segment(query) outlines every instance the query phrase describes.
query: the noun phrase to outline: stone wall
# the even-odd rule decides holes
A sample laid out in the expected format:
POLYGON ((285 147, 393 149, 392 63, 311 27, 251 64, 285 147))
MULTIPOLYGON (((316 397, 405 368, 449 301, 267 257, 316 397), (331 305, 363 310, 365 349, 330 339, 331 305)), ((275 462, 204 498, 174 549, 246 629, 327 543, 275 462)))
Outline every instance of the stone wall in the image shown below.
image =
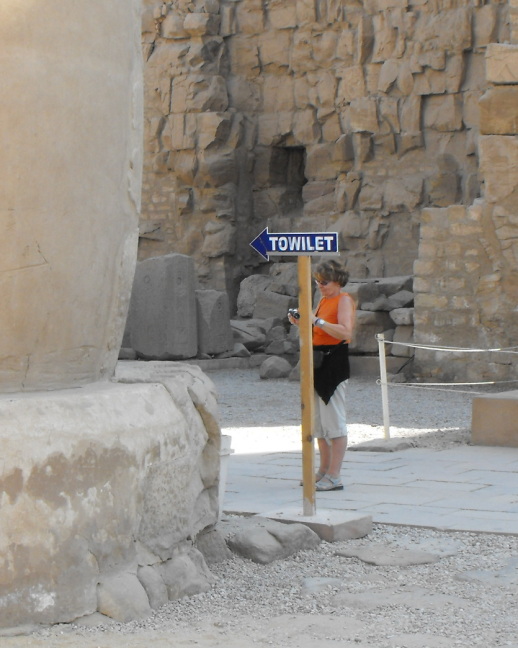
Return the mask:
POLYGON ((445 2, 418 0, 242 0, 178 0, 166 3, 144 0, 143 38, 146 67, 146 124, 144 184, 140 247, 140 258, 176 251, 194 257, 202 285, 228 291, 235 304, 238 283, 244 276, 261 271, 262 261, 248 244, 267 224, 271 231, 307 231, 329 229, 339 231, 342 254, 352 277, 361 278, 410 274, 417 255, 421 209, 472 204, 481 192, 478 170, 479 99, 487 88, 483 59, 488 45, 509 39, 509 5, 506 1, 452 0, 445 2))
MULTIPOLYGON (((479 144, 480 172, 483 183, 483 197, 469 207, 453 206, 442 209, 427 209, 423 211, 418 259, 415 264, 415 341, 424 344, 490 349, 516 347, 518 336, 518 222, 517 213, 518 191, 518 44, 493 44, 486 49, 486 64, 489 87, 480 100, 480 137, 479 144)), ((416 370, 426 376, 441 376, 448 379, 473 381, 517 379, 516 354, 502 352, 459 354, 419 350, 416 355, 416 370)), ((513 20, 518 28, 518 14, 513 20)))

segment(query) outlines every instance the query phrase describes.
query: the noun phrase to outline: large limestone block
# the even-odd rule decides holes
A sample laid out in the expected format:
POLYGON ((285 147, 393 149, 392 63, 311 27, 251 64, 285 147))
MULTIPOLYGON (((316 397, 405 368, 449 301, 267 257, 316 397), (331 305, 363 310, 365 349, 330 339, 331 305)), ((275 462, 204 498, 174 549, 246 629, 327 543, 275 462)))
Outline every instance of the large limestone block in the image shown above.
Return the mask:
POLYGON ((222 76, 214 75, 209 76, 198 74, 187 74, 189 75, 180 76, 173 79, 171 95, 171 113, 198 112, 212 111, 217 112, 226 110, 228 106, 228 97, 225 80, 222 76))
POLYGON ((370 311, 357 310, 357 316, 356 327, 352 342, 349 347, 351 351, 358 353, 374 353, 378 351, 378 343, 375 337, 377 333, 384 333, 389 329, 393 329, 394 325, 388 313, 379 311, 376 312, 370 311))
POLYGON ((516 181, 518 174, 518 136, 481 136, 479 142, 480 170, 484 178, 484 198, 489 203, 499 203, 502 207, 507 206, 511 209, 514 209, 518 199, 518 187, 516 181))
POLYGON ((471 436, 472 442, 476 445, 503 446, 518 447, 518 391, 510 391, 497 394, 487 394, 473 398, 472 417, 472 431, 471 436))
POLYGON ((191 36, 201 36, 218 34, 220 23, 220 16, 212 13, 188 13, 184 20, 183 26, 185 31, 191 36))
POLYGON ((290 77, 286 75, 286 71, 289 67, 291 47, 291 36, 290 32, 284 31, 270 30, 261 35, 258 41, 261 67, 266 79, 268 74, 275 73, 280 74, 284 82, 291 81, 290 77))
POLYGON ((460 96, 448 94, 444 96, 438 96, 428 97, 425 104, 424 113, 424 120, 425 126, 442 132, 457 131, 461 129, 462 125, 462 100, 460 96))
POLYGON ((200 353, 208 354, 212 355, 229 351, 233 348, 233 336, 230 324, 230 314, 228 293, 212 290, 196 290, 198 333, 198 349, 200 353))
POLYGON ((514 135, 518 133, 518 85, 508 87, 495 87, 488 90, 480 99, 480 133, 488 135, 492 134, 499 135, 514 135))
POLYGON ((149 599, 145 589, 135 574, 123 573, 111 574, 106 577, 101 579, 97 589, 98 609, 99 613, 123 623, 147 617, 151 612, 151 608, 149 599))
POLYGON ((193 259, 182 254, 171 254, 145 260, 139 263, 136 270, 131 301, 128 326, 130 333, 132 347, 142 358, 160 360, 190 358, 196 356, 198 346, 197 335, 197 319, 195 289, 195 271, 193 259))
POLYGON ((271 0, 269 4, 269 10, 268 12, 269 20, 272 26, 277 29, 283 29, 294 28, 298 26, 298 10, 297 8, 298 2, 288 2, 285 0, 271 0))
POLYGON ((485 59, 487 80, 492 83, 497 84, 518 84, 518 44, 513 44, 490 43, 487 47, 485 59))
POLYGON ((365 97, 366 91, 365 80, 363 66, 361 65, 356 65, 347 67, 339 72, 341 79, 338 89, 338 97, 341 101, 348 102, 352 101, 354 99, 359 99, 365 97))
MULTIPOLYGON (((127 570, 137 573, 138 546, 145 547, 156 563, 173 557, 177 545, 216 521, 218 508, 219 430, 215 417, 216 408, 213 385, 192 369, 177 380, 139 384, 98 383, 83 388, 0 397, 0 442, 2 446, 0 528, 0 626, 65 622, 98 610, 97 585, 105 576, 127 570)), ((140 592, 140 611, 145 614, 146 604, 140 592)))
POLYGON ((265 18, 262 4, 262 0, 247 0, 246 4, 241 2, 236 4, 236 18, 239 32, 247 34, 260 34, 264 32, 264 22, 265 18))
POLYGON ((267 289, 273 280, 269 277, 264 275, 250 275, 241 282, 240 289, 237 300, 237 313, 239 317, 251 317, 253 314, 258 293, 267 289))
POLYGON ((136 0, 91 1, 71 4, 68 0, 55 0, 51 3, 33 2, 21 5, 7 1, 0 4, 0 39, 3 48, 0 62, 3 96, 0 106, 0 209, 3 235, 0 242, 0 330, 0 391, 37 390, 85 384, 112 375, 122 338, 136 256, 141 177, 142 99, 140 25, 140 2, 136 0))
POLYGON ((357 99, 353 99, 351 102, 351 112, 350 117, 351 123, 351 127, 354 132, 366 132, 375 133, 378 129, 377 106, 375 101, 367 97, 357 99))
POLYGON ((254 318, 263 319, 274 317, 282 319, 287 316, 288 309, 297 307, 297 299, 288 295, 279 294, 270 290, 266 290, 258 293, 256 299, 254 310, 254 318))
POLYGON ((393 342, 400 343, 391 345, 391 351, 392 355, 400 357, 412 357, 414 354, 414 348, 410 346, 403 346, 407 344, 413 344, 414 340, 413 336, 414 332, 414 327, 410 325, 408 326, 397 326, 394 333, 393 342))

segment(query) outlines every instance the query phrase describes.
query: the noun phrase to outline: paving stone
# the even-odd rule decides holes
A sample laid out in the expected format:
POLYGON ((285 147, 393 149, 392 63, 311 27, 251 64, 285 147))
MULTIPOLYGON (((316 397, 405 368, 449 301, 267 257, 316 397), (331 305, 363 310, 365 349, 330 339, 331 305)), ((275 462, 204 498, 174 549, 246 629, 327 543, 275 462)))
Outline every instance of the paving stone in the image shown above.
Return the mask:
POLYGON ((349 446, 349 450, 354 451, 377 452, 396 452, 408 449, 413 448, 415 444, 411 440, 407 439, 392 438, 390 439, 378 439, 364 442, 349 446))
POLYGON ((336 552, 336 555, 351 558, 356 558, 368 564, 380 566, 395 566, 404 567, 412 565, 427 564, 438 562, 440 558, 434 554, 419 550, 403 549, 382 545, 370 545, 372 546, 357 548, 348 548, 336 552))

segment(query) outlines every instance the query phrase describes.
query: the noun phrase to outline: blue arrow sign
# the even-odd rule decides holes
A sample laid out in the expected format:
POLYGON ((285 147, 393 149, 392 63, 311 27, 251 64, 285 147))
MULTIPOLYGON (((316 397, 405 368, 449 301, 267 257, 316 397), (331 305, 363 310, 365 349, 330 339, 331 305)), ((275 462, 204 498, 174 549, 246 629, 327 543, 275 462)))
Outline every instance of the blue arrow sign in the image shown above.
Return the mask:
POLYGON ((307 255, 322 255, 331 254, 336 255, 338 252, 338 233, 334 232, 327 232, 317 233, 313 232, 293 233, 269 233, 267 227, 249 244, 264 258, 269 261, 269 255, 275 255, 279 256, 292 255, 298 256, 307 255))

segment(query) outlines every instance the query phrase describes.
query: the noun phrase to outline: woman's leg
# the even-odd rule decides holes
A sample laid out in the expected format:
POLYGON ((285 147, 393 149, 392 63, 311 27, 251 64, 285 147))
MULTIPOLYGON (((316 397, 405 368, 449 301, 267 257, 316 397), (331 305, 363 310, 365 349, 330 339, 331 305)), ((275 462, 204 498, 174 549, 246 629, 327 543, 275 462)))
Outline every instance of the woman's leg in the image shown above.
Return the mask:
POLYGON ((347 436, 344 436, 331 439, 330 460, 328 465, 327 474, 334 478, 339 478, 340 476, 342 464, 347 447, 347 436))
POLYGON ((321 456, 320 463, 321 469, 326 468, 326 473, 335 478, 339 478, 343 461, 347 447, 346 395, 347 381, 343 381, 336 389, 327 406, 319 398, 319 416, 321 429, 326 431, 329 438, 319 439, 319 447, 321 456))
POLYGON ((320 462, 318 473, 323 476, 329 471, 331 460, 331 446, 325 438, 318 438, 317 441, 319 450, 320 462))

